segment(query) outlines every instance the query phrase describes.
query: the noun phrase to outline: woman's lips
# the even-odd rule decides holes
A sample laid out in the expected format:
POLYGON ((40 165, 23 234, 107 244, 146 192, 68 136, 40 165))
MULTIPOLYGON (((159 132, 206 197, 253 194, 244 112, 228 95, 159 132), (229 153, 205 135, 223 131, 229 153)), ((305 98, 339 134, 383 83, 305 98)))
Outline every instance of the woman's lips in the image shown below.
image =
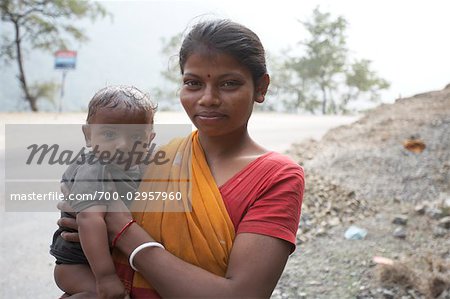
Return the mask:
POLYGON ((217 120, 225 117, 227 115, 217 112, 203 112, 196 114, 196 117, 202 120, 217 120))

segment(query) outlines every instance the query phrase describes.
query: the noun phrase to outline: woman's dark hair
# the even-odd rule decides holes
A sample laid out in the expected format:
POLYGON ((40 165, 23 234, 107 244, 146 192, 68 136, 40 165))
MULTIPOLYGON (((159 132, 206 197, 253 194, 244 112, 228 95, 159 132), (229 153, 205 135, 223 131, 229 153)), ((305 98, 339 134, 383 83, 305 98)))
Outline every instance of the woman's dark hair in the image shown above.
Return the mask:
POLYGON ((179 55, 179 64, 182 75, 184 72, 184 66, 190 55, 197 51, 213 51, 230 55, 243 65, 249 69, 252 75, 253 81, 256 83, 267 72, 264 49, 257 35, 252 31, 244 26, 229 20, 212 20, 199 23, 194 26, 184 39, 182 43, 179 55))
POLYGON ((127 109, 142 111, 156 110, 157 106, 151 101, 149 95, 145 93, 133 86, 120 85, 118 86, 108 86, 98 91, 93 97, 89 103, 88 109, 87 124, 95 115, 99 108, 110 108, 112 109, 124 104, 127 109))

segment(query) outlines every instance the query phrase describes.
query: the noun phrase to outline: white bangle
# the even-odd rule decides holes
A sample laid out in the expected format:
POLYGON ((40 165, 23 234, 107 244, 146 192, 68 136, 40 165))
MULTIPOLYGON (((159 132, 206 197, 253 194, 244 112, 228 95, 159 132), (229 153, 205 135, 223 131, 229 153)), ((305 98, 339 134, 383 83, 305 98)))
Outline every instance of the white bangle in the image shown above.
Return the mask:
POLYGON ((150 247, 158 247, 164 249, 166 248, 161 244, 157 242, 148 242, 138 246, 138 247, 133 250, 129 258, 129 263, 132 269, 137 272, 138 271, 134 265, 133 262, 134 258, 138 252, 140 252, 142 249, 150 247))

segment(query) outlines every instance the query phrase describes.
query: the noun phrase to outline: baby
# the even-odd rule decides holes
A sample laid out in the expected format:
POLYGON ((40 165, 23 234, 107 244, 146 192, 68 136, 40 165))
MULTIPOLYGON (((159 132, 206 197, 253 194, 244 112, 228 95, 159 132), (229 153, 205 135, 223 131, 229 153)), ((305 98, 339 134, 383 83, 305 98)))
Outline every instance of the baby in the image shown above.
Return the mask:
MULTIPOLYGON (((139 160, 145 155, 148 147, 155 135, 152 128, 155 106, 146 94, 132 86, 114 86, 104 88, 96 93, 90 102, 86 125, 82 127, 86 142, 86 146, 92 148, 92 151, 80 157, 77 162, 69 166, 63 175, 62 182, 68 189, 67 199, 77 214, 81 244, 66 241, 61 238, 62 228, 58 229, 54 234, 50 252, 56 259, 54 274, 57 285, 65 292, 75 298, 129 298, 123 285, 115 272, 115 268, 110 253, 106 225, 104 218, 108 210, 108 205, 113 200, 121 199, 127 204, 131 202, 134 192, 138 187, 144 167, 139 160)), ((66 217, 71 216, 66 213, 62 214, 66 217)))

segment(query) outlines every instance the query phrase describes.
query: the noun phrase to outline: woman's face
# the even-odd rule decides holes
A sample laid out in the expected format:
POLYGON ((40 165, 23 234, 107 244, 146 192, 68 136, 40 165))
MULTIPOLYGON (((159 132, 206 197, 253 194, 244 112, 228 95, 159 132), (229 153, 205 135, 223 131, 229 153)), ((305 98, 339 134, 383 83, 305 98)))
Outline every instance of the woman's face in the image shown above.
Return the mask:
POLYGON ((188 57, 184 66, 183 85, 180 94, 180 99, 183 106, 193 123, 201 133, 211 136, 222 136, 240 131, 246 130, 248 120, 251 115, 254 101, 263 102, 264 96, 258 93, 249 70, 230 55, 218 53, 193 53, 188 57))

